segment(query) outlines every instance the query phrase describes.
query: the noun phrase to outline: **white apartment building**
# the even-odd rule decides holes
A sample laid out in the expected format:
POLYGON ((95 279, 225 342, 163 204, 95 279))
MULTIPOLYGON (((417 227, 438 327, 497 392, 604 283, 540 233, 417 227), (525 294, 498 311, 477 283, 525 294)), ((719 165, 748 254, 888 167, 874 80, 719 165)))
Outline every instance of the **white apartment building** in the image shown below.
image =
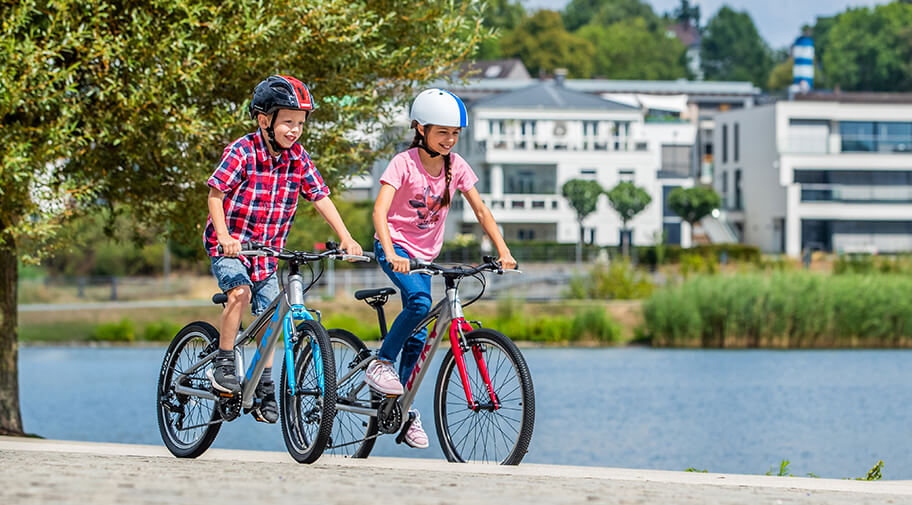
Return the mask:
MULTIPOLYGON (((689 245, 690 228, 662 204, 674 187, 693 185, 691 155, 696 136, 696 127, 689 121, 665 121, 653 124, 647 123, 643 108, 568 89, 560 78, 554 81, 534 81, 528 86, 477 100, 469 106, 470 126, 458 150, 474 168, 480 179, 477 186, 487 206, 491 209, 507 240, 539 240, 572 243, 578 241, 580 232, 575 212, 561 193, 562 184, 571 179, 593 179, 608 191, 621 181, 629 181, 647 190, 652 197, 652 203, 628 223, 633 244, 653 244, 666 232, 666 242, 689 245), (675 157, 677 145, 686 147, 675 157)), ((623 223, 603 195, 595 212, 584 220, 584 242, 601 245, 620 245, 623 223)), ((448 232, 472 233, 481 237, 481 231, 470 208, 456 203, 449 215, 448 232)))
POLYGON ((811 93, 796 96, 791 100, 721 114, 715 117, 716 170, 714 185, 724 200, 724 219, 734 226, 744 243, 755 245, 768 252, 799 256, 804 250, 890 252, 912 250, 912 95, 880 93, 811 93))

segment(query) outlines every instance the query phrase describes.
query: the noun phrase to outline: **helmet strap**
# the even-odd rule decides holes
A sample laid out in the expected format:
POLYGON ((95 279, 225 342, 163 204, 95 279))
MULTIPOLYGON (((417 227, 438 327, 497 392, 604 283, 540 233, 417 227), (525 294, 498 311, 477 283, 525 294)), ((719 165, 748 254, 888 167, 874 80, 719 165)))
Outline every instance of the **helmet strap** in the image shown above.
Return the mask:
POLYGON ((289 149, 281 146, 277 141, 275 137, 274 127, 277 117, 277 111, 275 111, 272 116, 271 122, 269 127, 265 130, 267 134, 267 139, 269 143, 273 150, 277 153, 281 153, 289 149))
POLYGON ((420 141, 419 147, 426 151, 432 159, 442 155, 440 153, 435 151, 430 148, 427 143, 425 136, 418 132, 418 134, 421 138, 421 143, 420 141))

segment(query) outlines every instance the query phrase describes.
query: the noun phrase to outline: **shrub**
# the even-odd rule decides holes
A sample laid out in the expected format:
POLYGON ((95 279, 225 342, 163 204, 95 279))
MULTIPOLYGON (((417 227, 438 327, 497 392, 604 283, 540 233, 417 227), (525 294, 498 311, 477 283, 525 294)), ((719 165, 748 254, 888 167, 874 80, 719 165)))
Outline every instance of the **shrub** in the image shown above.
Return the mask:
POLYGON ((620 340, 621 329, 619 324, 611 318, 603 307, 590 307, 580 311, 574 316, 571 326, 571 332, 573 339, 594 340, 602 342, 615 342, 620 340))
POLYGON ((126 318, 116 323, 107 323, 99 325, 95 330, 93 336, 93 340, 113 342, 131 342, 135 340, 135 327, 134 322, 126 318))
POLYGON ((171 321, 161 321, 149 323, 145 328, 143 338, 147 341, 157 341, 166 342, 172 340, 180 330, 181 326, 171 321))
POLYGON ((576 299, 611 299, 624 300, 645 298, 651 294, 654 287, 647 274, 636 269, 625 259, 613 261, 609 266, 599 263, 590 270, 588 276, 573 278, 570 283, 568 297, 576 299))

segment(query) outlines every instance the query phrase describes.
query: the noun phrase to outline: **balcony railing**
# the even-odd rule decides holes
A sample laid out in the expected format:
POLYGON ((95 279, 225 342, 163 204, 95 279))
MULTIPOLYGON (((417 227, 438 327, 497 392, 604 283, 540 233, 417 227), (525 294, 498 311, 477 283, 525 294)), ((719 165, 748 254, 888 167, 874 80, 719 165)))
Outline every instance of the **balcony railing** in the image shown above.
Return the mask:
POLYGON ((517 136, 495 136, 479 141, 482 149, 495 150, 530 151, 534 152, 549 151, 592 151, 643 152, 648 150, 648 142, 644 140, 637 140, 627 137, 586 137, 570 139, 560 139, 556 138, 546 139, 517 136))
POLYGON ((491 209, 495 211, 501 210, 520 211, 553 211, 558 209, 560 205, 559 201, 563 199, 561 196, 552 194, 524 195, 514 194, 506 194, 501 197, 495 198, 488 195, 482 195, 483 202, 491 209))
POLYGON ((912 153, 912 136, 906 135, 883 136, 879 135, 855 134, 843 134, 841 140, 841 150, 844 152, 867 152, 890 153, 912 153))
POLYGON ((908 204, 912 203, 912 186, 901 185, 885 186, 872 186, 825 184, 801 184, 801 202, 833 202, 856 203, 885 203, 908 204))

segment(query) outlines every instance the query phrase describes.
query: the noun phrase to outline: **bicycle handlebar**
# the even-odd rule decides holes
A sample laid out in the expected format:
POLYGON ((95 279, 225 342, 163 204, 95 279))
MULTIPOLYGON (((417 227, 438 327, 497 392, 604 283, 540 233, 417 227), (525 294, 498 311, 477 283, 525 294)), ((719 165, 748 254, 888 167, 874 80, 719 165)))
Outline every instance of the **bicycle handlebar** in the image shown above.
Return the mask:
MULTIPOLYGON (((292 251, 281 248, 275 248, 254 242, 245 242, 241 244, 241 250, 238 255, 249 256, 274 257, 284 260, 290 260, 295 259, 299 261, 310 262, 318 261, 324 258, 329 258, 344 261, 352 260, 359 261, 370 261, 371 257, 364 255, 348 255, 344 250, 338 249, 337 243, 329 242, 326 243, 327 250, 319 253, 306 251, 292 251)), ((223 249, 220 244, 217 249, 218 254, 223 254, 223 249)))
POLYGON ((457 277, 463 277, 470 276, 483 271, 490 271, 501 275, 509 272, 516 273, 522 273, 519 269, 508 270, 504 270, 499 262, 492 256, 483 256, 484 263, 477 266, 468 266, 460 265, 448 267, 434 263, 414 258, 410 258, 409 262, 410 268, 410 273, 426 273, 432 275, 441 275, 457 277))

